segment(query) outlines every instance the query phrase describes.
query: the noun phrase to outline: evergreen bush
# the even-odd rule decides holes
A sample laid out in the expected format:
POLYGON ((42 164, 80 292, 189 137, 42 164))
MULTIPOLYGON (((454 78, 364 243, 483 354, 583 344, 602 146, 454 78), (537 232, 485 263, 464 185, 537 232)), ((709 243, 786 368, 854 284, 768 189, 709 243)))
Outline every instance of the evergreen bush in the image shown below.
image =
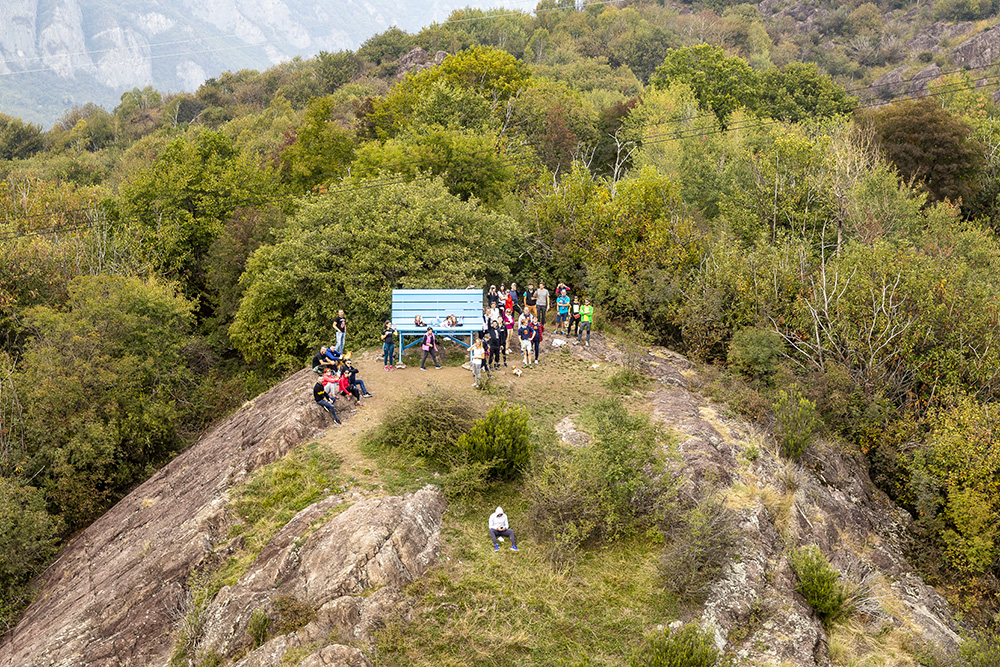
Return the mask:
POLYGON ((630 667, 716 667, 719 663, 728 664, 728 661, 724 661, 715 646, 712 634, 702 630, 696 624, 688 623, 675 632, 668 630, 647 639, 640 650, 630 659, 630 667))
POLYGON ((735 333, 731 342, 728 353, 728 362, 731 367, 747 379, 766 382, 773 376, 777 369, 777 363, 784 351, 784 342, 778 334, 770 330, 747 328, 735 333))
POLYGON ((802 397, 799 391, 796 387, 790 393, 783 390, 778 391, 778 399, 774 406, 777 423, 778 438, 784 455, 793 460, 798 459, 813 439, 822 422, 814 402, 802 397))
POLYGON ((849 616, 848 594, 840 580, 840 573, 835 570, 817 546, 810 545, 794 550, 790 555, 789 562, 798 579, 796 589, 806 600, 816 613, 826 628, 849 616))
POLYGON ((484 419, 477 420, 469 431, 460 437, 456 446, 467 458, 470 463, 490 463, 488 477, 501 479, 511 479, 517 477, 528 465, 532 453, 531 432, 528 423, 529 415, 523 407, 508 407, 505 400, 491 409, 484 419))

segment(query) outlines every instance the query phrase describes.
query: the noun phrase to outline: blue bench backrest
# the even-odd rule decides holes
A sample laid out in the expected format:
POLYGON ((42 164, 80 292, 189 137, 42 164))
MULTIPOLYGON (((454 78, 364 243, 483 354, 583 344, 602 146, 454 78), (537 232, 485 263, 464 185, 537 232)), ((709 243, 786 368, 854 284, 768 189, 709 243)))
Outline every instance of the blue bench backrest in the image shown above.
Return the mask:
POLYGON ((416 315, 420 315, 427 324, 437 329, 442 327, 444 319, 450 314, 459 318, 460 325, 451 330, 479 331, 482 326, 484 292, 479 288, 473 289, 393 289, 392 300, 392 323, 399 331, 410 331, 423 330, 427 327, 415 327, 413 322, 416 315))

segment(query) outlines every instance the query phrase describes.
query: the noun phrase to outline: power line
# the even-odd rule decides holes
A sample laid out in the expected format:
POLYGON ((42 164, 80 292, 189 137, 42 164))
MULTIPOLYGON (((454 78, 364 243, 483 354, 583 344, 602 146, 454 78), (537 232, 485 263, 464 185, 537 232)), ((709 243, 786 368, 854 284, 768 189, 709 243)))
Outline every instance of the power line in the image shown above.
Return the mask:
MULTIPOLYGON (((761 119, 752 117, 724 128, 720 126, 710 129, 699 128, 688 132, 680 131, 649 135, 643 139, 643 145, 655 144, 720 134, 732 131, 757 129, 786 123, 780 119, 761 119)), ((470 173, 470 167, 463 168, 456 172, 449 172, 447 166, 442 173, 408 178, 379 178, 358 182, 348 186, 327 189, 320 197, 381 187, 419 180, 424 180, 450 174, 455 177, 470 173)), ((0 235, 0 241, 31 236, 54 234, 86 228, 90 223, 74 223, 69 225, 58 225, 42 229, 0 235)), ((970 84, 959 82, 948 84, 932 93, 928 92, 925 96, 931 97, 980 88, 984 80, 987 86, 1000 82, 1000 75, 992 75, 970 84)), ((308 194, 289 193, 277 197, 261 199, 250 198, 226 202, 226 208, 235 208, 247 205, 260 205, 305 198, 308 194)), ((391 171, 395 168, 423 164, 431 164, 441 161, 436 156, 380 165, 380 171, 391 171)), ((498 167, 512 167, 533 161, 531 155, 511 156, 497 163, 498 167)), ((495 152, 496 146, 457 154, 458 159, 468 160, 495 152)), ((879 106, 885 102, 915 99, 910 96, 899 96, 888 100, 855 105, 852 111, 879 106)), ((667 121, 671 123, 688 123, 700 118, 714 117, 713 113, 667 121)), ((42 213, 8 218, 8 223, 26 220, 49 215, 42 213)), ((94 207, 61 210, 62 215, 91 212, 94 207)), ((127 222, 140 220, 138 215, 122 219, 127 222)))

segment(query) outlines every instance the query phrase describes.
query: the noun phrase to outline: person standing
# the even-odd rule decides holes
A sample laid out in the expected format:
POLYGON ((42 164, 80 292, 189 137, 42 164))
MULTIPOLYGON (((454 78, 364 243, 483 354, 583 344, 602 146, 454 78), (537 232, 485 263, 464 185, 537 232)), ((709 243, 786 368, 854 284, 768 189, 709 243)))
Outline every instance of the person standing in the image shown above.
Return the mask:
POLYGON ((504 513, 502 507, 498 506, 495 511, 489 518, 489 532, 494 548, 494 552, 499 551, 498 537, 509 538, 511 541, 511 550, 517 552, 519 550, 516 544, 514 533, 509 527, 508 519, 504 513))
POLYGON ((394 369, 394 344, 396 331, 392 325, 391 321, 386 321, 381 335, 381 340, 383 344, 383 359, 386 372, 394 369))
POLYGON ((579 332, 580 312, 581 305, 580 305, 578 296, 574 296, 570 312, 569 323, 566 334, 568 337, 573 335, 574 326, 576 328, 577 334, 579 332))
POLYGON ((338 310, 338 315, 335 319, 334 324, 336 339, 335 349, 338 354, 342 356, 344 354, 344 350, 346 334, 346 325, 347 321, 343 309, 338 310))
POLYGON ((566 334, 568 327, 567 323, 570 306, 570 300, 566 289, 564 288, 558 292, 558 297, 556 301, 557 311, 557 333, 561 333, 566 334))
POLYGON ((488 292, 486 297, 487 301, 487 305, 491 310, 494 306, 495 308, 499 302, 500 296, 495 285, 491 285, 488 292))
POLYGON ((584 299, 584 304, 581 308, 581 320, 577 335, 577 344, 579 344, 582 338, 583 331, 586 329, 587 335, 585 346, 589 347, 590 338, 593 315, 593 308, 590 304, 590 299, 584 299))
POLYGON ((497 320, 491 321, 491 327, 488 332, 489 336, 488 335, 489 354, 487 363, 489 368, 495 370, 499 369, 500 354, 503 343, 502 335, 505 330, 501 329, 497 320))
POLYGON ((533 283, 529 283, 525 293, 525 309, 533 318, 537 318, 536 297, 536 292, 533 283))
POLYGON ((520 315, 522 310, 519 304, 519 297, 516 282, 512 282, 510 286, 509 295, 510 305, 508 306, 515 314, 520 315))
POLYGON ((544 327, 546 323, 546 314, 549 303, 549 293, 547 289, 545 289, 544 283, 540 282, 535 294, 536 298, 537 319, 540 326, 544 327))
POLYGON ((530 327, 530 343, 534 358, 533 362, 534 366, 538 364, 539 351, 542 340, 542 326, 539 321, 532 320, 530 327))
POLYGON ((505 344, 504 349, 505 359, 506 361, 506 354, 510 354, 510 345, 511 341, 514 336, 513 331, 515 327, 514 315, 512 310, 509 308, 505 310, 503 318, 504 320, 505 337, 504 335, 505 344))
POLYGON ((432 357, 436 369, 440 369, 441 367, 436 358, 436 353, 437 349, 436 342, 436 337, 432 327, 428 326, 424 335, 422 343, 422 348, 423 352, 420 369, 426 371, 425 364, 428 354, 432 357))
POLYGON ((470 354, 470 359, 472 368, 474 375, 474 380, 473 387, 480 387, 481 372, 484 361, 485 353, 483 346, 483 342, 480 338, 474 341, 470 354))
POLYGON ((530 314, 522 313, 522 317, 519 320, 518 334, 520 342, 522 359, 522 365, 526 367, 530 366, 531 334, 531 318, 530 314))

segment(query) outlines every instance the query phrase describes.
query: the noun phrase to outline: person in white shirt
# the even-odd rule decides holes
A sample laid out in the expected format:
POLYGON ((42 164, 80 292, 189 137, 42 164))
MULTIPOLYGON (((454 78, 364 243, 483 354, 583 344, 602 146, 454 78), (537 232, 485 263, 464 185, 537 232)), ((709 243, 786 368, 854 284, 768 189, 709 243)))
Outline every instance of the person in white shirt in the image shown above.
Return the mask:
POLYGON ((507 517, 504 513, 502 507, 498 506, 495 511, 489 518, 489 533, 494 546, 494 551, 499 551, 498 537, 510 538, 511 542, 511 550, 516 552, 520 550, 517 548, 514 533, 509 527, 507 517))
POLYGON ((470 351, 470 360, 474 375, 474 380, 473 387, 479 387, 480 383, 482 369, 485 357, 485 351, 482 339, 476 339, 470 351))

